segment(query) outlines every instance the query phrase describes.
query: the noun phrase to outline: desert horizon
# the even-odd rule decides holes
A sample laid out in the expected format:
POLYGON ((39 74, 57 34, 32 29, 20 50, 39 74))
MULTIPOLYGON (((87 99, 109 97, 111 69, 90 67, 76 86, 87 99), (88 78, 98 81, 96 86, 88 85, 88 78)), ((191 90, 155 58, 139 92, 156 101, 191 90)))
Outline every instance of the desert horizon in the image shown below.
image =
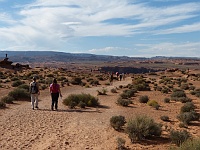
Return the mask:
POLYGON ((159 150, 168 150, 171 148, 177 148, 182 145, 183 139, 196 139, 200 136, 199 127, 199 94, 200 70, 198 69, 198 64, 190 65, 182 63, 175 66, 178 60, 174 62, 168 61, 145 61, 134 61, 134 63, 129 61, 114 61, 97 63, 89 60, 85 61, 82 60, 76 63, 54 62, 49 63, 48 67, 43 63, 38 63, 38 66, 31 68, 9 68, 9 65, 0 67, 0 88, 1 92, 0 127, 1 131, 0 144, 1 149, 27 149, 34 150, 39 149, 44 150, 48 149, 79 150, 85 149, 108 150, 142 150, 146 149, 159 150), (49 86, 52 82, 53 78, 56 78, 61 87, 63 98, 59 98, 57 111, 51 111, 51 99, 49 91, 49 86), (40 86, 39 105, 39 109, 32 110, 30 100, 30 95, 28 92, 28 88, 33 76, 37 77, 37 81, 40 86), (155 130, 148 132, 151 127, 145 126, 146 132, 133 125, 139 120, 136 119, 142 119, 144 124, 149 125, 147 120, 151 120, 155 130), (84 94, 94 99, 99 102, 92 103, 86 98, 83 103, 84 94), (83 97, 80 102, 73 102, 72 96, 83 97), (140 69, 134 73, 130 72, 126 73, 125 69, 140 69), (110 76, 113 72, 113 83, 110 82, 110 76), (120 79, 116 72, 125 76, 120 79), (133 130, 139 132, 134 134, 133 130), (141 136, 136 135, 141 134, 141 136))

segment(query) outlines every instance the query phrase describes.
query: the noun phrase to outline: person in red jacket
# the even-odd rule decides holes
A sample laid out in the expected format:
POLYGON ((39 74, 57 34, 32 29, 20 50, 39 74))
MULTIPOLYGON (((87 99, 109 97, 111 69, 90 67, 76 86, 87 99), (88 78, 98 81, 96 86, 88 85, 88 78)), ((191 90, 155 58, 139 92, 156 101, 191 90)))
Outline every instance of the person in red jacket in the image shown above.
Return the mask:
POLYGON ((62 97, 61 90, 60 89, 60 85, 58 84, 56 79, 53 79, 53 83, 51 84, 50 85, 50 90, 52 101, 51 110, 54 110, 54 104, 55 106, 55 110, 59 109, 58 108, 58 100, 59 96, 62 97))

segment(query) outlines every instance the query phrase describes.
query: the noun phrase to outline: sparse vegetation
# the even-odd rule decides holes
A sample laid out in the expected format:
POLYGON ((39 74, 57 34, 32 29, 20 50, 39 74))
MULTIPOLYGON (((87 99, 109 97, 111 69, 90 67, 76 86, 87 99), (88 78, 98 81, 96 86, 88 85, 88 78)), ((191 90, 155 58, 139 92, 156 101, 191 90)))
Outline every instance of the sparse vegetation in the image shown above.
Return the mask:
POLYGON ((129 120, 127 124, 126 131, 128 133, 129 137, 130 138, 132 142, 137 141, 144 139, 149 138, 153 136, 160 136, 161 134, 161 125, 156 123, 155 123, 153 119, 144 115, 140 115, 142 116, 137 116, 134 118, 129 120))
POLYGON ((132 103, 131 100, 125 99, 124 99, 121 97, 120 96, 117 100, 117 104, 122 106, 127 107, 128 106, 132 103))
POLYGON ((140 96, 139 98, 139 102, 142 103, 146 103, 150 100, 149 99, 147 95, 143 95, 145 96, 140 96))
POLYGON ((170 132, 170 138, 172 142, 173 143, 177 145, 178 146, 179 146, 184 142, 190 137, 190 134, 185 130, 181 131, 177 131, 173 130, 170 132))
POLYGON ((95 107, 99 105, 98 99, 89 94, 85 94, 83 93, 81 94, 72 94, 68 96, 68 97, 63 100, 63 104, 67 106, 69 106, 69 108, 76 108, 74 107, 78 106, 79 103, 82 102, 87 106, 90 107, 95 107))
POLYGON ((9 96, 5 96, 1 98, 1 102, 7 103, 8 104, 12 104, 15 99, 13 97, 9 96))
POLYGON ((0 109, 2 109, 6 108, 6 103, 2 101, 0 101, 0 109))
POLYGON ((110 118, 110 125, 116 130, 121 130, 125 123, 126 123, 125 118, 126 117, 120 115, 118 116, 114 116, 110 118))

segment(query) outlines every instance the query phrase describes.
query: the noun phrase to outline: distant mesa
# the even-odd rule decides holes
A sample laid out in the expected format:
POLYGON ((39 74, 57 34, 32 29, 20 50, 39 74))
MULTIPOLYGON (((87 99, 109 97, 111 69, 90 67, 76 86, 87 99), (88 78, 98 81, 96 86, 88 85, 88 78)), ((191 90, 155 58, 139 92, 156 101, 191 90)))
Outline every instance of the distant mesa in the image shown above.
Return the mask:
POLYGON ((6 56, 3 60, 0 60, 0 66, 1 68, 14 69, 29 69, 30 68, 29 65, 24 65, 17 63, 15 65, 11 65, 13 64, 13 62, 8 60, 10 58, 7 57, 7 53, 6 56))

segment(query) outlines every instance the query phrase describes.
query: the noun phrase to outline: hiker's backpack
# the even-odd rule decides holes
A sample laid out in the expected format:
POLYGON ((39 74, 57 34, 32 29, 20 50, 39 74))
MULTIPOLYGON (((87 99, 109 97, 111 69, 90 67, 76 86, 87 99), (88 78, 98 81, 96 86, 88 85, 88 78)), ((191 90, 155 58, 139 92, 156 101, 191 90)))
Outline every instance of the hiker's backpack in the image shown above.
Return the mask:
POLYGON ((38 87, 36 82, 32 82, 31 85, 31 90, 30 88, 31 92, 30 90, 31 94, 34 94, 38 93, 38 87))

